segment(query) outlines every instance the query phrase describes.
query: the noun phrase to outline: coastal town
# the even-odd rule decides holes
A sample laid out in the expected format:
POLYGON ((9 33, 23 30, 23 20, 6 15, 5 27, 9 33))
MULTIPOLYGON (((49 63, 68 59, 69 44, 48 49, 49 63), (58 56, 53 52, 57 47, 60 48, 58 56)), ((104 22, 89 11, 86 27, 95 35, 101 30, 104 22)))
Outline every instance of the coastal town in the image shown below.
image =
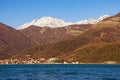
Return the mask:
POLYGON ((114 61, 105 61, 101 63, 85 63, 77 61, 70 62, 62 60, 63 59, 55 58, 54 57, 52 58, 47 59, 43 58, 37 59, 29 58, 25 60, 21 59, 12 59, 0 60, 0 64, 120 64, 118 62, 114 61))
POLYGON ((43 58, 37 59, 29 58, 25 60, 21 59, 12 59, 0 60, 0 64, 61 64, 59 63, 66 64, 70 63, 74 64, 78 64, 79 62, 78 61, 74 62, 68 62, 58 58, 51 58, 47 59, 43 58))

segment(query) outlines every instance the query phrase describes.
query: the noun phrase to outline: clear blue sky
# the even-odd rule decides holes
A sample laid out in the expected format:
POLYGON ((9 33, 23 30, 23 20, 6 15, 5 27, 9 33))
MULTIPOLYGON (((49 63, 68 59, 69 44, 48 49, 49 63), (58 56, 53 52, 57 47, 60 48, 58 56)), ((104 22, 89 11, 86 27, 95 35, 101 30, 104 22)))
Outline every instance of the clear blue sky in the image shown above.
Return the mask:
POLYGON ((120 0, 0 0, 0 22, 4 23, 15 28, 16 28, 21 25, 27 22, 29 22, 33 20, 33 19, 37 19, 44 16, 49 16, 58 18, 62 19, 66 21, 73 21, 73 22, 85 19, 92 18, 97 18, 102 15, 106 14, 113 15, 119 12, 120 12, 120 0))

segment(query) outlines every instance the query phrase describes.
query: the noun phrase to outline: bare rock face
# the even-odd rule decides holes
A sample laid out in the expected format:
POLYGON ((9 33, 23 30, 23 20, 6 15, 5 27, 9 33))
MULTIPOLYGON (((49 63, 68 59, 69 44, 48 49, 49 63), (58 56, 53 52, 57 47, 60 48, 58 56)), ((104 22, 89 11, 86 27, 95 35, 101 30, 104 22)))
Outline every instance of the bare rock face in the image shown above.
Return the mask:
POLYGON ((18 31, 4 24, 0 23, 0 59, 5 59, 10 57, 14 54, 26 48, 30 47, 33 43, 26 37, 24 35, 18 31))

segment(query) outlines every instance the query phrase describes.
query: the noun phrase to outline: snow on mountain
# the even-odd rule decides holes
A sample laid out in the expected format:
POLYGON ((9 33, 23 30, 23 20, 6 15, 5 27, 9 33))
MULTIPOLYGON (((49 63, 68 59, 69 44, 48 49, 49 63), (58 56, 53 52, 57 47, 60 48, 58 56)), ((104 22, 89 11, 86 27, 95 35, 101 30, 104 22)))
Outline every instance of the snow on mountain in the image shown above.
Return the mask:
POLYGON ((98 19, 92 18, 85 20, 81 20, 83 21, 76 22, 76 24, 95 24, 104 19, 111 16, 107 15, 102 15, 104 16, 100 16, 98 19))
POLYGON ((29 23, 25 23, 25 24, 17 28, 20 29, 24 29, 32 25, 38 26, 41 27, 45 27, 45 26, 54 28, 57 27, 62 27, 70 25, 79 24, 95 24, 104 19, 108 17, 109 17, 109 15, 105 15, 98 18, 99 19, 91 18, 86 20, 82 20, 77 22, 66 22, 63 20, 55 18, 49 17, 43 17, 37 20, 33 20, 33 21, 29 23))
POLYGON ((99 16, 98 21, 100 21, 108 17, 111 17, 108 15, 104 15, 100 17, 99 16))
POLYGON ((75 23, 78 24, 95 24, 99 22, 97 19, 91 18, 90 19, 84 20, 77 22, 75 23))
POLYGON ((24 29, 32 25, 38 26, 41 27, 45 27, 45 26, 54 28, 57 27, 61 27, 73 24, 74 23, 68 22, 66 22, 60 19, 49 17, 43 17, 37 20, 33 20, 32 22, 28 23, 26 23, 18 28, 19 29, 24 29))

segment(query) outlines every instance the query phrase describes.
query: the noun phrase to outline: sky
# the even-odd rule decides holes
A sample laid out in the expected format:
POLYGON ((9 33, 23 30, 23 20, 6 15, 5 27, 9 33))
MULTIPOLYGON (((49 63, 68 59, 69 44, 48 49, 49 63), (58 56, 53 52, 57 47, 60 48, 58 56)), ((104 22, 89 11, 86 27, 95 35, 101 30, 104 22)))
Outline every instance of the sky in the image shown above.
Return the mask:
POLYGON ((14 28, 16 28, 23 24, 27 22, 31 22, 34 19, 40 19, 38 18, 49 16, 65 20, 65 21, 74 22, 90 18, 97 18, 101 16, 102 15, 114 15, 120 12, 120 0, 0 0, 0 22, 8 25, 14 28))

